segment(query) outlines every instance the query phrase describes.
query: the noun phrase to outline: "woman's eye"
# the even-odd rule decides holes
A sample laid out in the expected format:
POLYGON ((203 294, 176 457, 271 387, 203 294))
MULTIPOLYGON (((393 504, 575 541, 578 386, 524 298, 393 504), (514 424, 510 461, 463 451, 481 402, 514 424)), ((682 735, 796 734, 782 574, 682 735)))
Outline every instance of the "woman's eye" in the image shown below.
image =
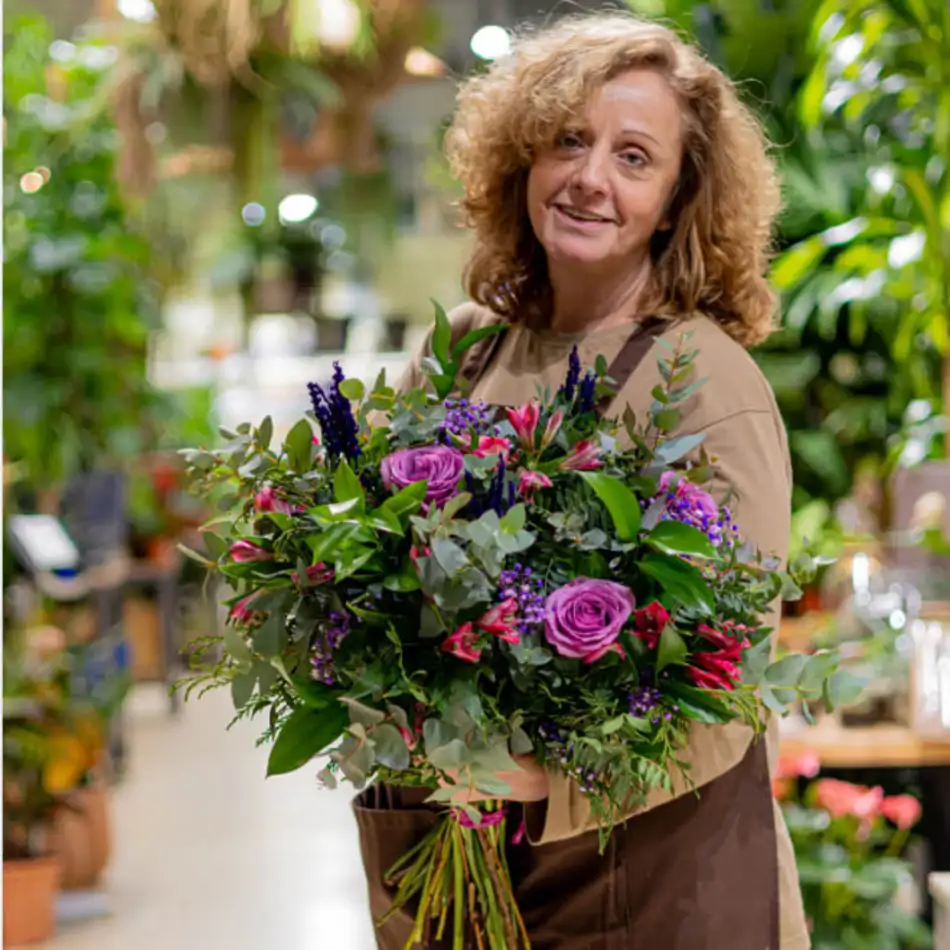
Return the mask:
POLYGON ((642 152, 638 151, 622 152, 622 158, 624 162, 633 167, 638 167, 645 164, 645 157, 642 152))
POLYGON ((574 133, 563 133, 558 137, 557 142, 558 147, 565 148, 574 148, 579 147, 582 143, 580 137, 574 133))

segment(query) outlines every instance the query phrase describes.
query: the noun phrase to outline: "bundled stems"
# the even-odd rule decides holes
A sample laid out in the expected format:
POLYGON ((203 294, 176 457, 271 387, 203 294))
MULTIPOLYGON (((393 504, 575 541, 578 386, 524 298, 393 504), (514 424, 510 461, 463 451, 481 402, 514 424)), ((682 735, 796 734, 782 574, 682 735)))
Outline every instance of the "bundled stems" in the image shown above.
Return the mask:
POLYGON ((504 853, 505 823, 477 828, 464 827, 450 810, 429 834, 386 873, 386 884, 397 885, 392 907, 379 922, 380 927, 393 914, 418 896, 418 904, 414 924, 405 950, 421 946, 434 929, 436 939, 442 939, 447 925, 450 905, 452 909, 452 950, 470 950, 472 937, 478 950, 530 950, 530 943, 524 923, 517 906, 504 853))

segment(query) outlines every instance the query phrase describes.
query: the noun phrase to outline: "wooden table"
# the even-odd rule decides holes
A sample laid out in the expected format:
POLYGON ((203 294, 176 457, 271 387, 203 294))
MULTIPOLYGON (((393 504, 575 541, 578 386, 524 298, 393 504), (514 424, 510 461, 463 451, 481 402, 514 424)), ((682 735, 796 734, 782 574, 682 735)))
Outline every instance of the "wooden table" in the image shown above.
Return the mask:
POLYGON ((950 742, 939 742, 920 738, 907 727, 885 724, 859 728, 845 728, 832 719, 827 719, 812 727, 802 726, 782 729, 780 748, 784 754, 795 755, 810 751, 817 754, 823 766, 834 768, 890 768, 940 766, 950 766, 950 742))

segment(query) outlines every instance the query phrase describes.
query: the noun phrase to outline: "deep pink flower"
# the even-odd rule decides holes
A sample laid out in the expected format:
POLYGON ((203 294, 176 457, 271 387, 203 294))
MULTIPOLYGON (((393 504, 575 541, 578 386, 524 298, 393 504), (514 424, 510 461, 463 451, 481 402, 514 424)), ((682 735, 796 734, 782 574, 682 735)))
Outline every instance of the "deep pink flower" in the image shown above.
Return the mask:
POLYGON ((498 455, 507 462, 510 456, 512 447, 509 439, 505 438, 481 435, 478 439, 478 445, 472 450, 472 454, 480 458, 486 458, 492 455, 498 455))
POLYGON ((246 563, 272 560, 274 555, 257 543, 246 540, 239 540, 233 544, 230 550, 231 558, 238 563, 246 563))
POLYGON ((470 830, 475 830, 481 828, 496 826, 504 820, 506 813, 505 809, 500 809, 496 811, 487 813, 480 812, 481 819, 478 824, 474 823, 464 809, 454 809, 453 814, 457 822, 463 827, 470 830))
POLYGON ((236 625, 241 625, 248 626, 258 624, 263 620, 265 614, 253 610, 250 606, 251 601, 260 593, 256 591, 236 602, 231 608, 229 612, 229 620, 236 625))
POLYGON ((561 470, 572 470, 577 471, 597 469, 604 464, 600 457, 601 447, 595 442, 591 440, 582 440, 573 446, 570 453, 565 460, 560 463, 561 470))
POLYGON ((546 639, 561 656, 584 659, 616 641, 623 626, 629 618, 635 606, 634 596, 627 586, 608 580, 579 577, 570 581, 550 594, 545 603, 545 623, 546 639))
POLYGON ((540 408, 537 402, 533 401, 519 408, 509 408, 507 412, 508 418, 515 431, 516 435, 524 448, 529 451, 534 450, 535 435, 540 415, 540 408))
POLYGON ((301 580, 297 571, 293 572, 291 576, 293 582, 299 586, 318 586, 332 581, 334 577, 334 570, 330 568, 323 561, 306 569, 305 580, 305 584, 301 585, 301 580))
POLYGON ((480 658, 481 648, 478 644, 478 636, 473 630, 472 623, 468 622, 463 624, 453 633, 444 640, 441 646, 442 651, 449 653, 469 663, 476 663, 480 658))
POLYGON ((643 608, 634 612, 634 622, 636 629, 636 636, 643 641, 650 650, 657 648, 660 636, 670 620, 670 614, 658 601, 654 601, 643 608))
POLYGON ((286 514, 293 514, 296 509, 294 506, 279 497, 273 487, 266 486, 255 495, 254 502, 255 508, 262 513, 276 512, 286 514))
POLYGON ((522 470, 519 476, 518 487, 519 494, 526 498, 531 498, 536 490, 543 488, 551 488, 553 483, 550 478, 544 473, 532 470, 522 470))
POLYGON ((520 642, 520 636, 514 625, 514 621, 518 608, 517 600, 510 598, 491 608, 475 621, 475 627, 484 632, 492 634, 507 643, 516 644, 520 642))
POLYGON ((584 657, 584 664, 591 664, 599 660, 608 653, 617 653, 622 659, 626 659, 626 652, 620 643, 614 642, 601 647, 584 657))

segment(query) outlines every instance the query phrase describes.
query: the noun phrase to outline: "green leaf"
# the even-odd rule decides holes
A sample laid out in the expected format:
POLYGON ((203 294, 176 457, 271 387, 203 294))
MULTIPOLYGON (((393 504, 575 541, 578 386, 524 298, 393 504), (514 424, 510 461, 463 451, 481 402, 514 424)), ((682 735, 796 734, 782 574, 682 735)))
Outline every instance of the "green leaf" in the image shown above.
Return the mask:
POLYGON ((529 736, 522 727, 517 726, 512 729, 510 741, 511 752, 516 755, 525 755, 534 752, 534 746, 529 736))
POLYGON ((433 331, 431 345, 432 353, 444 371, 447 367, 451 360, 450 350, 452 333, 451 324, 443 307, 437 301, 432 300, 435 310, 435 325, 433 331))
POLYGON ((766 671, 765 680, 773 689, 783 689, 794 690, 798 685, 800 676, 809 658, 802 654, 792 653, 769 665, 766 671))
POLYGON ((696 527, 675 520, 664 520, 657 523, 645 539, 647 544, 663 553, 677 555, 688 555, 706 558, 715 558, 717 553, 707 536, 696 527))
POLYGON ((254 649, 258 654, 268 658, 278 655, 286 647, 287 639, 284 616, 277 612, 272 612, 260 627, 253 631, 252 638, 254 649))
POLYGON ((526 509, 525 505, 519 503, 508 510, 500 522, 501 530, 507 534, 515 534, 523 528, 526 522, 526 509))
POLYGON ((681 460, 701 444, 707 438, 705 433, 680 436, 679 437, 661 442, 657 447, 654 453, 654 462, 663 467, 668 467, 681 460))
POLYGON ((581 476, 605 505, 612 519, 618 537, 621 541, 628 542, 636 540, 640 528, 641 512, 638 499, 632 491, 617 478, 594 472, 579 472, 581 476))
POLYGON ((723 723, 731 720, 733 716, 726 702, 710 692, 683 684, 678 684, 669 692, 682 710, 690 718, 702 723, 711 724, 723 723))
POLYGON ((184 545, 179 543, 176 548, 188 558, 197 562, 207 568, 214 568, 216 563, 205 556, 184 545))
POLYGON ((451 355, 454 360, 459 360, 462 355, 469 349, 481 340, 494 335, 505 332, 508 328, 508 324, 494 324, 494 325, 478 328, 467 333, 458 341, 452 349, 451 355))
POLYGON ((305 472, 309 470, 312 462, 313 442, 313 430, 308 420, 302 418, 292 428, 285 439, 284 448, 290 467, 298 472, 305 472))
POLYGON ((252 696, 258 681, 257 673, 250 671, 239 674, 233 678, 230 685, 232 699, 235 710, 240 710, 245 706, 252 696))
POLYGON ((323 709, 338 702, 339 695, 338 691, 327 685, 314 681, 308 677, 294 676, 292 680, 296 695, 303 704, 313 709, 323 709))
POLYGON ((343 697, 341 701, 347 708, 349 712, 350 722, 359 724, 365 727, 370 727, 375 726, 383 722, 386 717, 385 713, 349 697, 343 697))
POLYGON ((445 539, 434 539, 431 546, 433 556, 439 565, 448 576, 452 577, 469 565, 469 560, 463 549, 455 542, 445 539))
POLYGON ((657 581, 664 590, 685 606, 698 610, 706 614, 713 614, 715 607, 713 595, 702 575, 697 569, 678 558, 664 555, 649 555, 640 562, 639 567, 641 572, 657 581))
POLYGON ((868 680, 844 670, 839 670, 825 681, 824 690, 824 700, 828 711, 854 704, 859 698, 868 684, 868 680))
POLYGON ((383 723, 372 730, 371 738, 375 748, 376 759, 384 766, 397 771, 402 771, 408 768, 410 764, 410 753, 402 736, 397 728, 389 723, 383 723))
POLYGON ((347 709, 340 703, 318 709, 302 707, 293 712, 282 726, 269 756, 267 770, 267 776, 289 773, 303 766, 326 749, 342 735, 349 721, 347 709))
POLYGON ((233 628, 229 626, 225 626, 223 634, 223 644, 226 651, 233 659, 239 663, 249 663, 253 660, 253 656, 252 652, 241 635, 233 628))
POLYGON ((362 382, 358 379, 345 379, 339 386, 339 392, 346 398, 352 401, 359 402, 363 397, 365 393, 365 388, 362 382))
POLYGON ((421 589, 422 585, 419 578, 414 569, 403 574, 393 575, 389 575, 384 579, 383 584, 384 588, 391 591, 399 593, 410 593, 421 589))
POLYGON ((273 422, 271 416, 267 415, 259 427, 257 439, 262 450, 265 451, 269 448, 273 435, 273 422))
POLYGON ((681 410, 674 408, 665 408, 653 414, 653 424, 662 431, 667 432, 674 430, 680 422, 681 414, 681 410))
POLYGON ((770 638, 766 636, 759 642, 744 652, 741 663, 742 677, 743 684, 755 687, 761 682, 769 665, 771 653, 771 643, 770 638))
POLYGON ((470 763, 472 755, 462 739, 453 739, 447 743, 436 748, 427 754, 430 763, 438 769, 447 770, 456 770, 470 763))
POLYGON ((316 564, 327 560, 338 551, 341 546, 360 530, 360 525, 348 522, 333 525, 323 533, 306 537, 305 542, 312 551, 312 564, 316 564))
POLYGON ((365 499, 365 494, 359 480, 346 460, 342 460, 337 467, 334 477, 334 496, 338 504, 356 499, 361 501, 365 499))
POLYGON ((427 481, 419 481, 411 484, 402 489, 396 494, 384 501, 380 507, 394 514, 400 519, 400 523, 404 526, 408 524, 408 517, 416 513, 420 508, 425 498, 427 487, 427 481))
POLYGON ((688 651, 685 641, 672 624, 667 624, 660 636, 658 644, 658 651, 656 669, 658 673, 668 666, 683 663, 688 655, 688 651))
POLYGON ((471 778, 476 790, 485 795, 497 797, 504 797, 511 794, 512 789, 510 784, 502 780, 492 772, 473 768, 471 778))

